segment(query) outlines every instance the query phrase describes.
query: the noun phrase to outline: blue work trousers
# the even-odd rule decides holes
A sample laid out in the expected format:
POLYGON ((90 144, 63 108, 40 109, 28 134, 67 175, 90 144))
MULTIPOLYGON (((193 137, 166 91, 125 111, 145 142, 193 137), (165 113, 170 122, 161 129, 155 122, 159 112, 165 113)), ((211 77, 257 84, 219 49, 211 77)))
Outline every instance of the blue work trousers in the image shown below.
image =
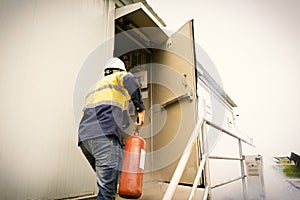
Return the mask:
POLYGON ((97 175, 97 183, 99 190, 97 200, 111 200, 115 199, 117 187, 121 170, 123 156, 123 152, 122 147, 117 137, 113 135, 103 136, 83 141, 80 146, 83 153, 97 175))

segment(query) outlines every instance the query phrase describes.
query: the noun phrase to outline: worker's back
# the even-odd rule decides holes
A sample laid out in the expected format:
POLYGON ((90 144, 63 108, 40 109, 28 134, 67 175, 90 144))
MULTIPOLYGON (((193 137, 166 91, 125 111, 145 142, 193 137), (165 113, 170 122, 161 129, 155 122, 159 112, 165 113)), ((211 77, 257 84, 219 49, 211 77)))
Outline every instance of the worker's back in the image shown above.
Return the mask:
POLYGON ((83 110, 83 116, 80 123, 79 128, 79 143, 84 140, 93 138, 97 137, 101 135, 109 135, 113 134, 117 136, 122 143, 121 133, 122 121, 122 112, 125 108, 125 102, 131 98, 123 84, 124 82, 124 77, 129 76, 133 76, 129 73, 125 72, 117 72, 110 75, 104 77, 96 83, 94 87, 90 89, 85 98, 85 106, 83 110))

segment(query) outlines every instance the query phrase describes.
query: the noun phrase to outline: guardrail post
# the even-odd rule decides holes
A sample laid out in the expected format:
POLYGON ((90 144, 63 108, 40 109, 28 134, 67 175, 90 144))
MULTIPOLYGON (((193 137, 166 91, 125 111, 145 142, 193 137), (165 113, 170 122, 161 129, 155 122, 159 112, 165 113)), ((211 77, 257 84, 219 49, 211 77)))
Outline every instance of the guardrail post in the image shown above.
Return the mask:
POLYGON ((241 174, 243 178, 242 179, 243 191, 243 195, 244 199, 247 199, 247 193, 246 182, 245 177, 246 179, 245 166, 245 156, 243 155, 242 148, 242 143, 241 139, 238 139, 239 147, 239 154, 240 158, 243 158, 240 161, 241 170, 241 174))
POLYGON ((204 156, 203 157, 207 156, 207 158, 206 163, 204 168, 205 176, 205 187, 208 187, 208 194, 207 199, 211 200, 210 199, 212 198, 211 188, 210 177, 209 157, 208 154, 208 147, 207 136, 206 125, 206 121, 204 121, 201 128, 202 136, 203 148, 203 152, 204 156))

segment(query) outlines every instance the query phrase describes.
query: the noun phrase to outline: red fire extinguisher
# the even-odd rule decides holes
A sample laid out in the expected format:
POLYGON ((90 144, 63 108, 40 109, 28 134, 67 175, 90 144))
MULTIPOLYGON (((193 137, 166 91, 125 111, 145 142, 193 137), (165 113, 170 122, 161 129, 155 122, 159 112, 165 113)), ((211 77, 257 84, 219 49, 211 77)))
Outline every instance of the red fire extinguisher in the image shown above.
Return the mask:
POLYGON ((146 148, 145 140, 139 136, 139 131, 135 130, 133 135, 128 138, 125 143, 123 163, 122 166, 122 170, 120 178, 119 187, 119 196, 123 198, 134 199, 138 199, 142 194, 142 188, 143 176, 145 160, 145 146, 146 148))

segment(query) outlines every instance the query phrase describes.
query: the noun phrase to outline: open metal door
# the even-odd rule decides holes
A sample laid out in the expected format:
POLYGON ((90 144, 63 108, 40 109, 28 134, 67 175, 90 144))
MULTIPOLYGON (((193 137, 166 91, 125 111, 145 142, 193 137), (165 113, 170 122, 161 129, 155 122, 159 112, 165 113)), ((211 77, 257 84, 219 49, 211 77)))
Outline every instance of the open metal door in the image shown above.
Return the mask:
MULTIPOLYGON (((175 33, 171 36, 163 47, 153 53, 151 71, 151 81, 152 127, 152 137, 153 141, 152 148, 152 170, 157 179, 167 182, 170 180, 179 160, 183 153, 197 120, 197 108, 196 85, 194 40, 193 29, 193 21, 191 20, 185 24, 175 33)), ((185 184, 189 184, 193 182, 198 167, 199 159, 199 147, 196 143, 193 148, 193 151, 182 178, 180 182, 185 184)))

